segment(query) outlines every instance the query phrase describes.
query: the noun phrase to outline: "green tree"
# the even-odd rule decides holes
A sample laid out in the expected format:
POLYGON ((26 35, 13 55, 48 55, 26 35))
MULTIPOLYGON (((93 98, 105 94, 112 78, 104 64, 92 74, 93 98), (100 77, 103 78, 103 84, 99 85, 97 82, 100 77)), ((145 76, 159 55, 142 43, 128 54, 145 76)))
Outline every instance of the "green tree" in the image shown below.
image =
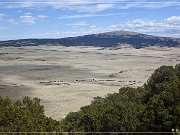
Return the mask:
POLYGON ((166 85, 173 81, 178 80, 177 72, 176 71, 173 67, 174 66, 166 66, 164 65, 162 66, 154 71, 154 72, 148 80, 147 83, 144 84, 145 89, 146 89, 150 92, 146 95, 145 99, 146 101, 153 96, 153 95, 158 94, 165 89, 166 85))
POLYGON ((145 124, 146 126, 145 130, 154 131, 170 131, 174 128, 175 129, 179 129, 180 125, 180 82, 178 82, 174 81, 167 85, 166 86, 164 90, 165 91, 163 91, 157 95, 155 95, 152 97, 150 99, 147 104, 147 106, 143 115, 144 126, 145 124))
POLYGON ((60 131, 59 124, 59 122, 50 118, 45 116, 44 113, 44 108, 41 104, 40 106, 40 99, 37 98, 31 99, 29 97, 25 97, 21 100, 14 101, 7 97, 3 98, 4 97, 0 97, 0 132, 40 132, 45 131, 43 132, 50 131, 60 131))
POLYGON ((147 103, 145 111, 144 110, 142 120, 144 124, 145 125, 146 125, 144 130, 147 131, 170 131, 174 128, 175 129, 179 129, 180 127, 180 79, 178 75, 179 75, 179 64, 174 67, 170 66, 163 66, 157 69, 152 75, 146 84, 145 84, 147 89, 149 90, 147 95, 146 94, 146 101, 147 103), (147 101, 147 96, 148 94, 149 98, 147 101))
POLYGON ((175 65, 175 70, 179 79, 180 79, 180 63, 175 65))
POLYGON ((108 94, 107 97, 103 98, 98 97, 93 99, 92 104, 81 108, 79 112, 74 113, 70 113, 64 120, 63 124, 66 125, 65 131, 76 131, 76 129, 87 132, 93 131, 106 132, 121 132, 136 131, 136 129, 138 129, 141 124, 139 120, 139 118, 143 111, 145 107, 144 106, 141 102, 144 94, 144 89, 140 88, 136 89, 132 88, 123 88, 119 90, 119 93, 112 94, 108 94))

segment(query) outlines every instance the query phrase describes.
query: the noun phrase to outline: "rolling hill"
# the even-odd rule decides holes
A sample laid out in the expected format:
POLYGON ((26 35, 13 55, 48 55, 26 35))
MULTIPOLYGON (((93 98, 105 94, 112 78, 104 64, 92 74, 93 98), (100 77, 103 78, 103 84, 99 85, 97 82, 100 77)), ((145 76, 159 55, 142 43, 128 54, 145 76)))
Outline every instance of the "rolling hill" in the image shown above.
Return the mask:
POLYGON ((3 46, 16 46, 14 47, 21 46, 29 46, 48 45, 55 45, 74 46, 81 46, 79 45, 88 46, 109 47, 114 47, 120 45, 129 45, 135 48, 141 48, 149 46, 155 46, 174 47, 179 47, 180 45, 180 38, 162 37, 161 37, 150 35, 143 34, 134 32, 122 31, 115 31, 111 32, 108 32, 96 34, 87 35, 74 37, 70 37, 57 39, 22 39, 16 40, 0 41, 0 47, 3 46))

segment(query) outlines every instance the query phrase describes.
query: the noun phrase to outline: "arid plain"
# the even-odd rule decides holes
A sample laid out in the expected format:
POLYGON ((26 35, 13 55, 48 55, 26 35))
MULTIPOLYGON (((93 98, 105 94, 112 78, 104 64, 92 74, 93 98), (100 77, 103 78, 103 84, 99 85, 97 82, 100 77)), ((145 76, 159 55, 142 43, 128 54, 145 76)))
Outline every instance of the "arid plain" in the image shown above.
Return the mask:
POLYGON ((53 46, 30 46, 26 47, 0 47, 0 96, 9 96, 15 99, 19 99, 24 96, 37 97, 41 99, 41 103, 45 106, 45 113, 46 115, 58 120, 65 117, 70 112, 79 110, 80 107, 90 104, 93 97, 100 96, 104 96, 109 93, 118 92, 119 88, 125 86, 125 87, 129 86, 133 87, 142 86, 147 80, 156 68, 162 65, 174 65, 180 62, 180 48, 169 48, 151 47, 139 49, 129 48, 112 49, 108 48, 88 47, 75 47, 53 46))

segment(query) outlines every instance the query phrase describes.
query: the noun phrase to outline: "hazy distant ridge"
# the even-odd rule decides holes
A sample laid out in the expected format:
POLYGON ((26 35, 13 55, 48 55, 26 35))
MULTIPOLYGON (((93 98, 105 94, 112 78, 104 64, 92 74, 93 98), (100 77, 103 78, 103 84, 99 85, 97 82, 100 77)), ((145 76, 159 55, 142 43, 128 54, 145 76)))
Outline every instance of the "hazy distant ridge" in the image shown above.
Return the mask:
POLYGON ((4 41, 0 41, 0 46, 28 46, 47 45, 58 45, 73 46, 77 46, 81 45, 86 46, 90 46, 109 47, 113 47, 119 45, 131 45, 132 47, 139 48, 150 46, 158 46, 175 47, 179 47, 180 45, 180 38, 162 37, 161 37, 150 35, 143 34, 134 32, 122 31, 115 31, 111 32, 107 32, 98 34, 84 35, 85 36, 72 37, 56 39, 24 39, 14 40, 4 41))

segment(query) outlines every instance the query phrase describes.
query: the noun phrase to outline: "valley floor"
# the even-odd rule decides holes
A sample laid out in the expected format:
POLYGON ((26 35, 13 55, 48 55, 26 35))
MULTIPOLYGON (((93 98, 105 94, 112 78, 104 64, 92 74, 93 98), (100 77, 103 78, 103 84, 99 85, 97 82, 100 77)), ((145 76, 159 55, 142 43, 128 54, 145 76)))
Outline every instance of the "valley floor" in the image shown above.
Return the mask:
POLYGON ((45 113, 46 115, 58 120, 65 117, 70 111, 76 111, 81 107, 90 104, 92 98, 98 96, 104 96, 109 93, 118 92, 119 88, 125 86, 129 86, 133 87, 142 86, 147 80, 155 69, 162 65, 174 65, 180 62, 180 48, 168 48, 152 47, 139 49, 129 48, 113 49, 93 47, 75 47, 53 46, 30 46, 26 47, 4 47, 0 48, 0 96, 9 96, 15 99, 19 99, 23 96, 37 97, 41 99, 42 103, 45 107, 45 113))

